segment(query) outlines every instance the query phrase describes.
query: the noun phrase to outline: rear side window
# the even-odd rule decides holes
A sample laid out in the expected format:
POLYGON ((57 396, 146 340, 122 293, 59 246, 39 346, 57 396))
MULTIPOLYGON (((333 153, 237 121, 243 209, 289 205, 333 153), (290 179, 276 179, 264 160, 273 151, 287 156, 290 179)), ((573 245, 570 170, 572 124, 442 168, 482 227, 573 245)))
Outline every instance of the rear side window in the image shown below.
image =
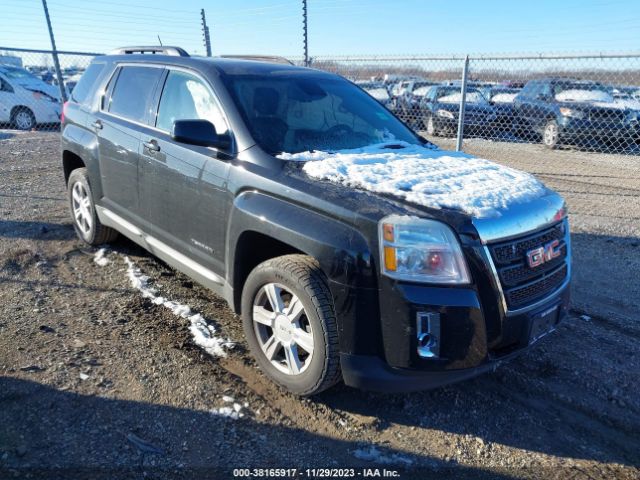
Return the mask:
POLYGON ((71 98, 75 103, 85 104, 89 103, 91 93, 105 65, 104 63, 92 63, 86 70, 74 88, 72 93, 71 98))
POLYGON ((137 122, 144 122, 150 98, 153 94, 155 86, 164 70, 160 68, 129 66, 124 66, 121 70, 116 81, 110 101, 108 110, 109 112, 137 122))

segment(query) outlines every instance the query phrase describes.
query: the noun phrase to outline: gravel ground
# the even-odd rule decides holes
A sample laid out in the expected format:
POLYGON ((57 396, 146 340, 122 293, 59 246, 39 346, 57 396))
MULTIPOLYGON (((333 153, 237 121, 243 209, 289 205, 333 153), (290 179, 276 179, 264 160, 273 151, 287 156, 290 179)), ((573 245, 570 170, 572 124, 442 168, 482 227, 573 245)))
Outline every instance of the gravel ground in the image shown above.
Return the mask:
POLYGON ((386 468, 403 472, 401 478, 638 478, 640 474, 640 347, 639 263, 640 241, 640 159, 571 151, 546 151, 537 146, 469 141, 469 151, 530 171, 566 196, 572 213, 575 276, 574 293, 576 309, 572 317, 523 356, 477 379, 433 391, 406 395, 371 394, 340 386, 311 399, 299 399, 276 388, 259 372, 246 350, 239 321, 220 299, 124 239, 109 246, 102 267, 95 262, 96 249, 85 248, 75 237, 67 211, 56 134, 3 134, 0 143, 0 478, 231 478, 233 468, 386 468), (160 295, 185 304, 204 316, 218 336, 237 342, 224 357, 211 357, 194 343, 187 320, 145 298, 131 285, 124 257, 130 258, 160 295))

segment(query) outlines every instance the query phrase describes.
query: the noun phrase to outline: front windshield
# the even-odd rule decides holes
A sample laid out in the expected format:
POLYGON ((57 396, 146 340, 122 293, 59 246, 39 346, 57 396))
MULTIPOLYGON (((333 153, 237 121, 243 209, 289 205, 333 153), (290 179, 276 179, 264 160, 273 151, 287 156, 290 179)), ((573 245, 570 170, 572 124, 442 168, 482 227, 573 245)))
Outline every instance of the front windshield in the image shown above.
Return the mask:
POLYGON ((571 102, 609 102, 613 101, 612 89, 597 83, 577 83, 567 82, 554 85, 553 90, 556 101, 571 102))
MULTIPOLYGON (((451 87, 447 88, 443 88, 438 91, 437 97, 437 101, 443 103, 460 103, 462 98, 461 94, 460 87, 451 87)), ((480 91, 475 88, 468 88, 466 91, 466 97, 465 99, 466 103, 486 103, 486 100, 480 91)))
POLYGON ((272 76, 239 74, 223 75, 223 79, 250 131, 257 143, 270 154, 286 153, 297 153, 307 151, 332 151, 362 147, 385 142, 406 142, 412 144, 421 144, 419 138, 370 96, 349 82, 338 77, 287 72, 272 76))

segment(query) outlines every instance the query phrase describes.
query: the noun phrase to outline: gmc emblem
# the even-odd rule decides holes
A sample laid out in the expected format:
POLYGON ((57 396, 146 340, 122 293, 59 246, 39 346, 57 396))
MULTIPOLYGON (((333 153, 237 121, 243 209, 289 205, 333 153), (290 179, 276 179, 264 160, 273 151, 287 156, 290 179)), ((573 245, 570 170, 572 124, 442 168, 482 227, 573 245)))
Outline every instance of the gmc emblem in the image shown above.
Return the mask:
POLYGON ((526 252, 527 261, 529 268, 535 268, 561 255, 560 241, 556 239, 544 245, 526 252))

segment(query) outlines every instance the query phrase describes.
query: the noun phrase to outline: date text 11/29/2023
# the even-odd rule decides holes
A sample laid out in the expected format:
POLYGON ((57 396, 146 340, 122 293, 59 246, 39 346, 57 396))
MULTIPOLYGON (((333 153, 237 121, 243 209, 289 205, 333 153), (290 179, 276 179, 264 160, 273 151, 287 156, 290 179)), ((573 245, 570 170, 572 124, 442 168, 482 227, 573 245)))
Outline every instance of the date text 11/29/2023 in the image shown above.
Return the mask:
POLYGON ((287 468, 254 468, 252 469, 240 468, 233 470, 233 477, 236 478, 333 478, 401 478, 401 473, 397 470, 382 468, 309 468, 305 469, 287 468))

